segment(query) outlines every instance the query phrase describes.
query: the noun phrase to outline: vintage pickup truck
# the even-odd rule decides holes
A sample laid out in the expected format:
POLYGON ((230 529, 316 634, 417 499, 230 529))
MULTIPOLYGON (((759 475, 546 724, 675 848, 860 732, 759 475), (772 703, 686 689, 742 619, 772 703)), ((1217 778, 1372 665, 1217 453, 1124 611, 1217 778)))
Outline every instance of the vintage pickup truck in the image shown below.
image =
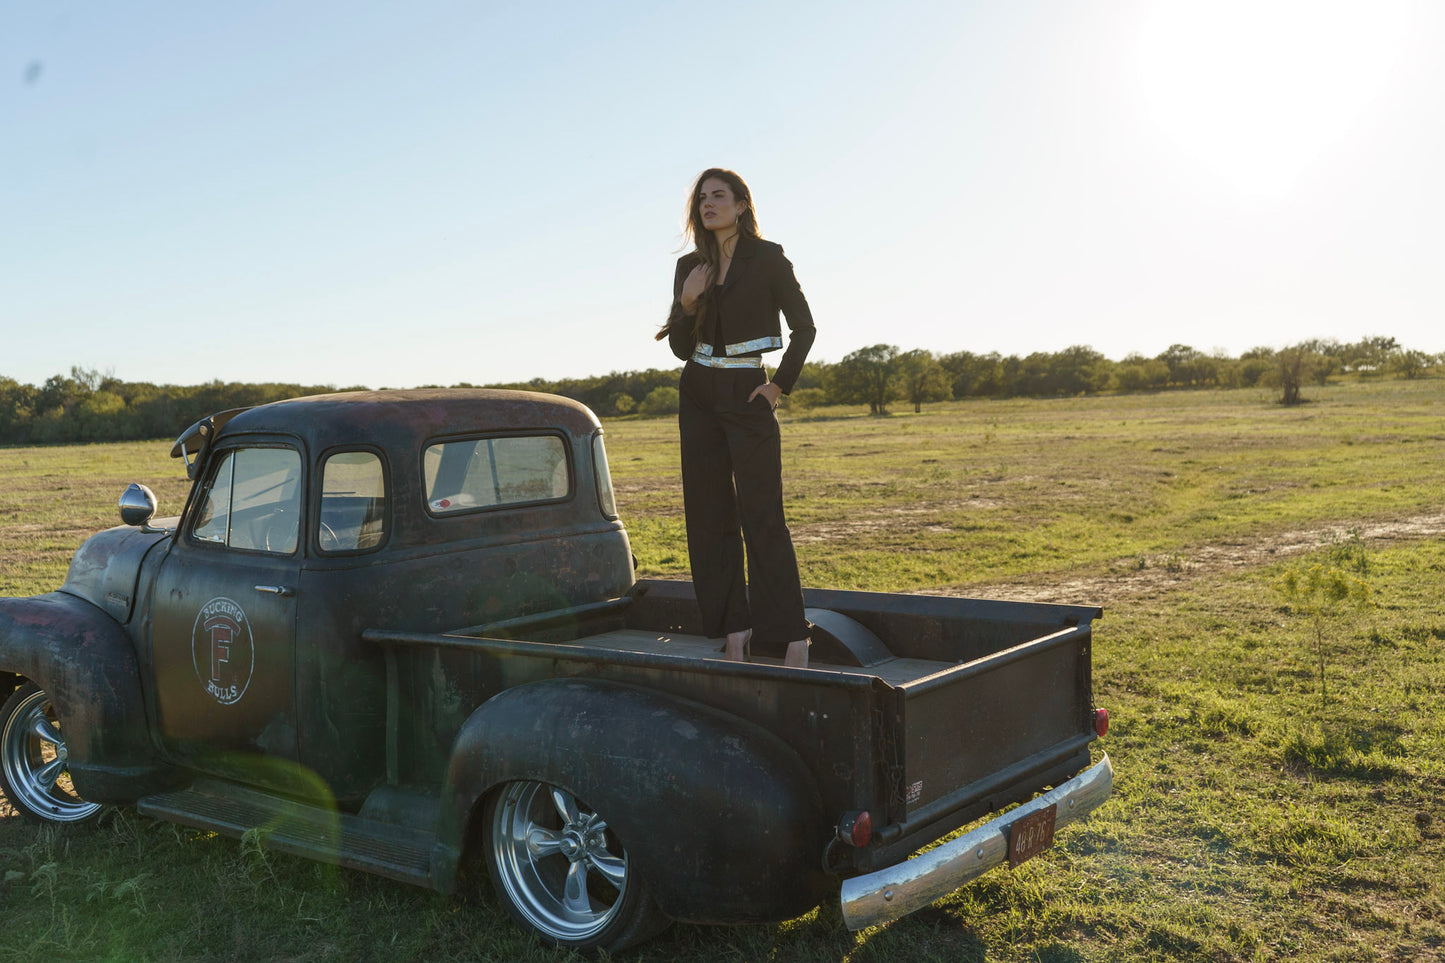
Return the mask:
POLYGON ((1090 768, 1090 745, 1108 726, 1091 697, 1091 607, 817 590, 805 592, 814 643, 810 668, 792 668, 762 654, 746 665, 721 661, 717 641, 699 636, 691 583, 641 579, 614 501, 600 423, 585 406, 555 396, 478 389, 328 394, 215 414, 186 429, 172 449, 195 481, 180 516, 156 522, 150 489, 133 484, 120 499, 122 525, 82 544, 59 591, 0 603, 0 790, 23 815, 52 823, 90 820, 102 804, 124 804, 161 819, 236 835, 263 826, 268 846, 451 893, 469 860, 486 866, 499 900, 520 924, 557 945, 614 951, 649 937, 672 920, 736 923, 790 919, 831 898, 855 930, 915 911, 999 863, 1026 860, 1108 798, 1113 771, 1106 755, 1090 768), (973 821, 1003 814, 918 856, 911 855, 973 821))

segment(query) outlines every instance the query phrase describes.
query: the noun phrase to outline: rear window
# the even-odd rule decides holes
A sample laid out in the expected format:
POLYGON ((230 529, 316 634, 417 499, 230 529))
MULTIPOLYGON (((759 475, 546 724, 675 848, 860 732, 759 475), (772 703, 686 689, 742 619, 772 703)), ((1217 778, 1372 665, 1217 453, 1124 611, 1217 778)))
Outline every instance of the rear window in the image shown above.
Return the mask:
POLYGON ((354 552, 374 549, 382 543, 385 535, 386 513, 385 473, 379 455, 369 451, 336 452, 326 458, 322 471, 322 496, 316 536, 320 549, 325 552, 354 552))
POLYGON ((602 434, 600 430, 593 437, 593 467, 600 509, 607 518, 614 519, 618 517, 614 491, 610 475, 602 434))
POLYGON ((425 449, 423 463, 425 499, 432 514, 449 514, 516 504, 567 499, 572 491, 565 442, 557 435, 530 436, 510 436, 450 441, 429 446, 425 449))

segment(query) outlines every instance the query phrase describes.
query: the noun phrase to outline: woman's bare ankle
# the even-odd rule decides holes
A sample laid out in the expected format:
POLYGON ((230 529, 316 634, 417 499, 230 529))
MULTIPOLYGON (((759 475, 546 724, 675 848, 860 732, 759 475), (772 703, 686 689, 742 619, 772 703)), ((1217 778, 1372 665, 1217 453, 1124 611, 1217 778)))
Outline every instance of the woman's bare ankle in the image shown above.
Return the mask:
POLYGON ((803 639, 789 643, 784 662, 785 666, 804 668, 808 667, 810 639, 803 639))
POLYGON ((752 629, 728 633, 725 640, 724 659, 731 661, 748 661, 752 629))

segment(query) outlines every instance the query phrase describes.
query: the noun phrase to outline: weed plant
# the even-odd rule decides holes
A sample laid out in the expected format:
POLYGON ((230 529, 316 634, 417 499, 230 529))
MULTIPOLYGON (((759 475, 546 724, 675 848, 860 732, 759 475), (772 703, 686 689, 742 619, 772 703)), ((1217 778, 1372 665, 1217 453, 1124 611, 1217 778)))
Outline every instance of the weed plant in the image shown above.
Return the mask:
POLYGON ((1349 541, 1329 544, 1313 559, 1287 567, 1275 585, 1289 610, 1307 620, 1317 666, 1321 711, 1328 705, 1327 666, 1330 637, 1336 625, 1353 614, 1363 613, 1373 606, 1372 590, 1367 580, 1369 568, 1367 555, 1356 530, 1351 530, 1349 541))

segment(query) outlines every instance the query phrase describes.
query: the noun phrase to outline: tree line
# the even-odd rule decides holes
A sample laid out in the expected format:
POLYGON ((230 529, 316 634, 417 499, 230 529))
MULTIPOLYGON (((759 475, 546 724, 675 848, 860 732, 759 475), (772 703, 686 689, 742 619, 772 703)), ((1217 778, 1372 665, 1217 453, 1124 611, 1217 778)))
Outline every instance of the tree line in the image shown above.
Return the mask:
POLYGON ((1394 337, 1372 336, 1353 343, 1314 339, 1280 349, 1259 347, 1234 358, 1222 352, 1208 353, 1177 343, 1153 358, 1134 353, 1114 362, 1089 346, 1076 345, 1057 352, 1036 352, 1023 357, 961 352, 939 355, 923 350, 901 352, 896 346, 880 344, 858 350, 822 371, 804 393, 794 390, 794 404, 866 403, 874 414, 886 413, 889 404, 902 400, 919 410, 924 402, 975 397, 1053 397, 1190 388, 1272 388, 1284 404, 1301 404, 1305 385, 1325 385, 1336 375, 1418 377, 1445 365, 1445 353, 1434 355, 1400 346, 1394 337))
MULTIPOLYGON (((1280 349, 1256 348, 1234 357, 1175 344, 1153 358, 1133 353, 1116 362, 1086 345, 1020 356, 962 351, 946 354, 882 344, 861 348, 835 363, 807 362, 785 404, 796 411, 828 405, 861 405, 876 415, 903 401, 918 411, 924 403, 969 398, 1052 397, 1189 388, 1269 387, 1283 404, 1301 404, 1306 389, 1339 376, 1416 378, 1445 367, 1445 353, 1435 355, 1401 347, 1393 337, 1373 336, 1351 343, 1315 339, 1280 349)), ((61 444, 176 437, 188 424, 213 412, 338 389, 330 385, 211 383, 189 386, 128 382, 84 368, 72 368, 68 376, 56 375, 37 388, 0 375, 0 445, 61 444)), ((581 401, 602 416, 671 414, 678 406, 676 369, 651 369, 578 378, 487 385, 555 393, 581 401)))
MULTIPOLYGON (((895 345, 879 344, 856 350, 835 363, 807 362, 785 404, 795 410, 832 405, 866 405, 872 414, 887 414, 890 405, 902 400, 918 411, 924 403, 969 398, 1054 397, 1191 388, 1270 388, 1285 405, 1303 402, 1303 389, 1311 384, 1324 385, 1337 376, 1417 378, 1445 366, 1445 353, 1435 355, 1401 347, 1393 337, 1371 336, 1352 343, 1316 339, 1279 349, 1259 347, 1235 357, 1175 344, 1153 358, 1134 353, 1117 362, 1088 346, 1073 346, 1058 352, 1036 352, 1024 356, 962 351, 943 355, 922 349, 904 351, 895 345)), ((580 400, 602 415, 661 415, 677 411, 676 371, 651 369, 588 378, 553 381, 542 379, 500 386, 552 392, 580 400)))
POLYGON ((193 386, 159 385, 142 382, 128 382, 84 368, 72 367, 69 375, 54 375, 38 388, 0 375, 0 444, 64 444, 177 437, 183 429, 200 418, 219 411, 336 390, 328 385, 222 383, 215 381, 193 386))

